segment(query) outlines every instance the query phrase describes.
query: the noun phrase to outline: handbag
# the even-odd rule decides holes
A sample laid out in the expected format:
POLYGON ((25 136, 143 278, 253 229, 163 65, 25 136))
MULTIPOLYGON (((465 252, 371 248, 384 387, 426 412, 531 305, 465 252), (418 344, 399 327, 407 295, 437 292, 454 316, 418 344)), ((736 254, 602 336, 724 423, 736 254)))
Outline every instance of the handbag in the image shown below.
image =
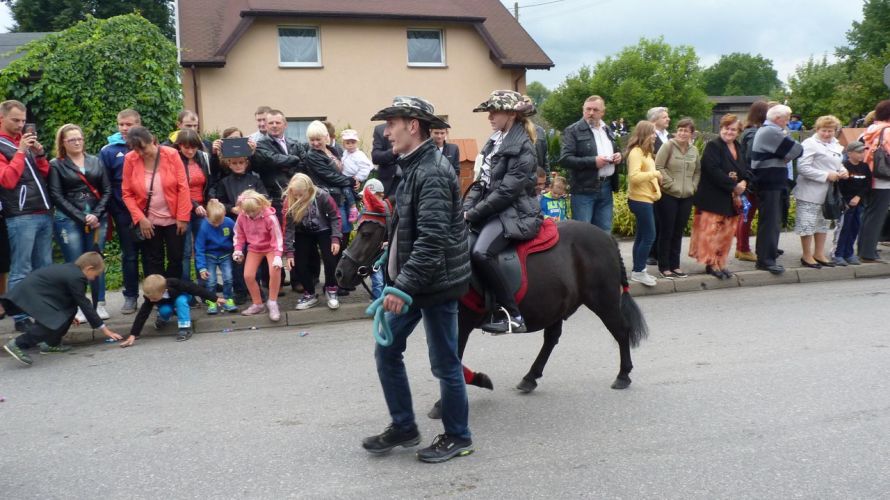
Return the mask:
POLYGON ((845 205, 840 190, 838 182, 830 182, 826 197, 822 206, 822 215, 827 220, 836 220, 840 218, 844 211, 845 205))
MULTIPOLYGON (((154 180, 158 169, 160 154, 161 154, 160 149, 158 149, 154 164, 154 169, 150 181, 145 208, 143 210, 143 215, 147 217, 153 193, 154 180)), ((138 223, 134 223, 130 228, 134 241, 138 242, 142 242, 146 239, 138 223)))
POLYGON ((885 131, 889 127, 883 127, 879 133, 879 138, 877 146, 873 154, 873 174, 875 178, 886 180, 890 180, 890 156, 883 147, 883 140, 885 131))

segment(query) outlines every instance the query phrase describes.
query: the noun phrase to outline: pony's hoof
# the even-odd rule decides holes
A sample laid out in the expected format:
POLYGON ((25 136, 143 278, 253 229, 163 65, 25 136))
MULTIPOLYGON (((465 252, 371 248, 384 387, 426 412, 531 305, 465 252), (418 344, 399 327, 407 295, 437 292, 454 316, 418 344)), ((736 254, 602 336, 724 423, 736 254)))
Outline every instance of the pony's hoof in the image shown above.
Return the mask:
POLYGON ((620 390, 625 389, 630 385, 632 381, 629 377, 624 377, 618 376, 615 380, 611 386, 612 389, 620 390))
POLYGON ((481 372, 476 372, 471 384, 476 386, 490 390, 493 390, 493 383, 489 376, 481 372))
POLYGON ((436 402, 428 413, 428 418, 438 420, 442 418, 441 400, 436 402))
POLYGON ((535 380, 530 380, 524 377, 516 387, 520 392, 525 393, 530 393, 535 390, 538 384, 535 380))

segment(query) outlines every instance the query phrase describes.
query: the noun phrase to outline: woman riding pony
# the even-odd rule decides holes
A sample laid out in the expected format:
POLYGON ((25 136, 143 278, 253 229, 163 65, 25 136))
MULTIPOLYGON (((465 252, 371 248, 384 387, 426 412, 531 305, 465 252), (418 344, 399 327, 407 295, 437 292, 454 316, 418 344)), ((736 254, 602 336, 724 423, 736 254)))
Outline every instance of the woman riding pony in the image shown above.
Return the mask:
POLYGON ((543 220, 535 191, 535 175, 537 163, 535 148, 536 133, 534 124, 527 118, 536 112, 534 105, 520 93, 508 90, 498 90, 491 93, 490 98, 475 108, 473 112, 487 112, 494 133, 482 149, 483 164, 480 171, 464 202, 465 217, 475 237, 471 237, 471 257, 474 268, 493 292, 500 308, 506 310, 508 316, 502 316, 494 312, 488 322, 480 327, 489 333, 526 332, 527 328, 511 291, 498 265, 498 255, 516 241, 529 240, 537 235, 543 220))

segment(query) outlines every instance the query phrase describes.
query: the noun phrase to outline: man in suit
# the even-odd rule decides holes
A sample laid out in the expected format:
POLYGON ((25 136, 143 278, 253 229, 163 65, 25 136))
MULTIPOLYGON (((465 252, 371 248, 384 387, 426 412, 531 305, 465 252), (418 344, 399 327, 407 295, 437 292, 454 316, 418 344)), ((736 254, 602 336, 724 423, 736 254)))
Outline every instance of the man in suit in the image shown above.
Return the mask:
POLYGON ((388 198, 393 195, 401 177, 401 173, 397 163, 396 164, 397 155, 393 153, 391 143, 384 135, 385 124, 375 125, 373 136, 372 161, 375 165, 377 170, 377 177, 382 183, 384 187, 384 195, 388 198))
POLYGON ((437 148, 449 161, 454 169, 458 180, 460 179, 460 154, 458 146, 455 144, 447 143, 448 132, 447 129, 441 129, 431 128, 430 133, 434 143, 437 148))
MULTIPOLYGON (((651 122, 655 127, 656 139, 654 144, 653 157, 658 151, 665 144, 673 137, 668 130, 670 119, 668 108, 664 107, 652 107, 647 112, 647 120, 651 122)), ((650 253, 647 259, 647 265, 658 265, 657 258, 657 245, 652 245, 650 253)), ((656 219, 656 241, 658 241, 658 229, 659 225, 657 215, 659 211, 655 209, 656 219)))
POLYGON ((97 278, 104 270, 104 260, 98 252, 86 252, 73 263, 51 265, 32 272, 12 290, 0 298, 0 315, 25 313, 35 319, 35 323, 23 334, 5 344, 4 348, 13 358, 29 366, 33 362, 25 350, 39 346, 42 353, 57 353, 69 351, 70 347, 61 345, 62 339, 69 329, 80 306, 92 328, 100 330, 108 337, 119 341, 122 337, 108 328, 98 316, 85 294, 87 283, 97 278))
POLYGON ((559 163, 569 171, 571 190, 573 219, 591 223, 611 234, 613 207, 612 193, 619 190, 619 178, 617 167, 623 159, 613 133, 603 120, 606 108, 603 98, 595 94, 587 98, 582 106, 583 118, 565 129, 559 163))
POLYGON ((307 173, 304 163, 306 152, 303 144, 286 136, 287 122, 283 112, 273 109, 267 114, 266 123, 266 134, 258 141, 251 165, 254 171, 259 174, 269 194, 273 206, 280 215, 282 203, 282 195, 292 176, 298 172, 307 173))

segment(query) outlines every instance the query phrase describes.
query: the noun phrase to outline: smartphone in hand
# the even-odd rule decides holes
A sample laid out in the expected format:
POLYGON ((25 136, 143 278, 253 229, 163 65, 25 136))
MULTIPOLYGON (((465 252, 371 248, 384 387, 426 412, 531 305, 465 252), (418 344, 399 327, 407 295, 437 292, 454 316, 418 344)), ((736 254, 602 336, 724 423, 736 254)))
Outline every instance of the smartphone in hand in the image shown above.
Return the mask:
POLYGON ((24 126, 23 130, 23 134, 32 134, 36 136, 37 134, 37 128, 36 123, 26 123, 24 126))

